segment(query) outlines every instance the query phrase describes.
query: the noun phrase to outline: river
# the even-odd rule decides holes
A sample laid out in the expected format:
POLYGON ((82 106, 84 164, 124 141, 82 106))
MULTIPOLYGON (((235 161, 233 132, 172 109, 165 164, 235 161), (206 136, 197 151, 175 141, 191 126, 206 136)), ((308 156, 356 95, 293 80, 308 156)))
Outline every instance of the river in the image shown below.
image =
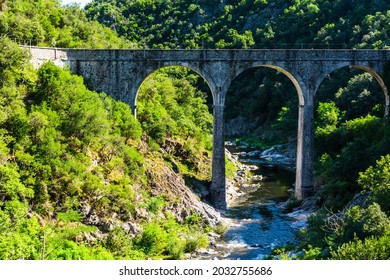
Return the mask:
POLYGON ((263 155, 262 159, 256 152, 253 156, 248 156, 248 151, 237 150, 235 147, 227 147, 232 153, 244 155, 239 157, 239 161, 245 164, 255 166, 253 175, 261 175, 254 178, 263 178, 258 182, 252 182, 258 188, 245 193, 237 199, 233 201, 229 204, 225 214, 230 223, 230 227, 223 236, 222 240, 217 241, 212 248, 202 254, 201 259, 233 259, 250 260, 263 259, 268 256, 276 246, 296 243, 296 239, 295 234, 297 230, 292 224, 296 221, 284 213, 280 203, 286 201, 289 197, 288 189, 291 188, 295 178, 295 174, 287 168, 281 168, 271 164, 263 155))

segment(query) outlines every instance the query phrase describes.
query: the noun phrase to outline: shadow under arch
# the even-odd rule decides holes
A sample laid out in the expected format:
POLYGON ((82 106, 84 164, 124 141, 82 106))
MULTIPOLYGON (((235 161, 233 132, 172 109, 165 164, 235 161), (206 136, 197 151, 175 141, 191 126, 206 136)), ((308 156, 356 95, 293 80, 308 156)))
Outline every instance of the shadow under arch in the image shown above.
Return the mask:
POLYGON ((299 105, 304 105, 304 97, 303 92, 301 86, 296 78, 288 71, 278 66, 270 65, 264 64, 266 65, 260 65, 256 67, 264 67, 274 69, 284 74, 293 84, 297 92, 298 97, 299 105))
POLYGON ((240 75, 247 71, 251 69, 258 68, 266 68, 273 69, 285 75, 293 84, 297 92, 298 97, 299 105, 304 105, 304 96, 302 88, 300 84, 293 74, 288 71, 280 66, 268 64, 253 64, 237 73, 233 78, 232 81, 236 80, 240 75))

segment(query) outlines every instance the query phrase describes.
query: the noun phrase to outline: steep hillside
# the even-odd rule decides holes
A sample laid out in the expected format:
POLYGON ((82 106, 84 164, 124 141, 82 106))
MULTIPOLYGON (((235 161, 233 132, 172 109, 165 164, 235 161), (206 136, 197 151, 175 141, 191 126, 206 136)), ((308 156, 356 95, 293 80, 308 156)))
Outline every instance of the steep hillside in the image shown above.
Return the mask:
POLYGON ((340 48, 346 47, 367 48, 382 48, 389 45, 388 30, 389 17, 387 16, 390 5, 386 0, 355 1, 345 0, 332 1, 322 0, 215 0, 211 1, 201 0, 194 1, 188 0, 156 0, 152 1, 144 0, 95 0, 86 7, 88 18, 96 20, 109 27, 116 30, 119 34, 144 47, 157 48, 300 48, 304 45, 308 48, 323 47, 340 48))

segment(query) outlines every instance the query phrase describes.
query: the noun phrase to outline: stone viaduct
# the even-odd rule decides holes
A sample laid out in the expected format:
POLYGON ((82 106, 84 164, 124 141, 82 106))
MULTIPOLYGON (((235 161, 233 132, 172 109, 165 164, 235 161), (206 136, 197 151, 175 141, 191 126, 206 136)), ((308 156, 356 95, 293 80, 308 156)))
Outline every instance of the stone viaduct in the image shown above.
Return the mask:
POLYGON ((151 73, 160 68, 168 66, 182 66, 187 67, 195 71, 205 79, 209 86, 213 96, 213 112, 214 118, 213 133, 212 178, 211 191, 215 206, 222 209, 226 207, 224 137, 224 107, 226 95, 229 87, 234 79, 245 70, 255 67, 268 67, 284 73, 292 82, 296 89, 299 102, 295 195, 299 200, 308 197, 313 189, 313 164, 314 131, 313 127, 314 105, 314 99, 321 82, 332 72, 346 66, 359 68, 373 75, 383 90, 384 96, 385 120, 389 112, 389 98, 384 76, 390 79, 390 73, 386 73, 389 67, 390 55, 390 50, 285 50, 211 50, 102 50, 80 49, 59 49, 28 47, 32 54, 32 61, 35 67, 39 67, 45 60, 50 60, 60 66, 67 65, 73 73, 83 76, 86 83, 91 89, 104 92, 130 105, 135 116, 136 112, 137 95, 142 83, 151 73))

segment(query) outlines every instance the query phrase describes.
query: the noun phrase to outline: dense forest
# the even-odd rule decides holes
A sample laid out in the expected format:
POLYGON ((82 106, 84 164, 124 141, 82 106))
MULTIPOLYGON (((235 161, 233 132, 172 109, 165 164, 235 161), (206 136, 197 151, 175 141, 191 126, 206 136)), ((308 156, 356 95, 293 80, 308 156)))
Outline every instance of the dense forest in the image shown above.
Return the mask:
MULTIPOLYGON (((194 193, 199 186, 208 186, 210 178, 212 115, 210 111, 210 92, 202 78, 188 69, 175 67, 161 69, 147 79, 140 90, 137 121, 128 106, 101 93, 89 90, 82 79, 49 63, 35 71, 29 63, 29 55, 18 44, 72 48, 353 48, 386 49, 390 47, 390 3, 385 0, 362 1, 358 0, 212 0, 94 0, 82 10, 76 5, 61 6, 58 0, 0 0, 0 223, 0 259, 180 259, 202 247, 208 247, 211 232, 222 233, 223 223, 210 221, 199 211, 184 201, 183 194, 171 189, 170 182, 180 177, 194 193)), ((361 70, 345 68, 331 74, 322 84, 317 95, 315 121, 317 210, 300 236, 300 245, 293 250, 303 252, 294 258, 311 259, 390 259, 390 134, 388 123, 384 118, 383 92, 374 78, 361 70)), ((261 147, 296 141, 297 99, 294 86, 284 75, 273 70, 257 68, 246 72, 235 80, 228 93, 225 116, 227 123, 233 123, 240 118, 253 125, 243 134, 230 135, 237 141, 261 147)), ((301 202, 292 200, 291 205, 298 206, 301 202)), ((291 249, 286 247, 278 251, 283 253, 291 249)), ((384 79, 390 81, 388 71, 384 79)))

